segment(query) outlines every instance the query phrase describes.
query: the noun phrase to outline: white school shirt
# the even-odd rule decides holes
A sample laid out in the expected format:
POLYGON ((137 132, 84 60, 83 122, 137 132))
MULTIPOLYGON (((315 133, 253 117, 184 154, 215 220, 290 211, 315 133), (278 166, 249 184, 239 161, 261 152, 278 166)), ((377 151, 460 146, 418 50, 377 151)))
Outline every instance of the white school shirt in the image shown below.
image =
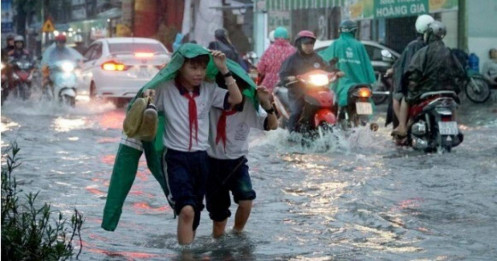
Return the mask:
POLYGON ((209 138, 210 147, 207 151, 210 157, 218 159, 235 159, 248 155, 248 139, 250 128, 255 128, 264 130, 264 124, 267 114, 261 106, 256 110, 253 103, 249 100, 244 101, 243 111, 242 111, 226 117, 226 146, 225 148, 221 139, 216 145, 217 129, 218 120, 222 114, 222 110, 218 109, 212 109, 210 112, 210 126, 211 132, 209 138))
POLYGON ((208 138, 209 132, 209 112, 212 107, 223 109, 228 91, 217 86, 217 83, 202 82, 199 88, 199 95, 194 98, 197 108, 198 130, 198 143, 195 137, 195 128, 193 124, 192 131, 192 147, 189 151, 190 137, 189 108, 189 99, 183 96, 176 85, 173 79, 162 84, 156 88, 156 96, 155 100, 158 111, 164 111, 165 117, 165 122, 163 140, 165 147, 171 149, 185 152, 204 151, 209 148, 208 138))

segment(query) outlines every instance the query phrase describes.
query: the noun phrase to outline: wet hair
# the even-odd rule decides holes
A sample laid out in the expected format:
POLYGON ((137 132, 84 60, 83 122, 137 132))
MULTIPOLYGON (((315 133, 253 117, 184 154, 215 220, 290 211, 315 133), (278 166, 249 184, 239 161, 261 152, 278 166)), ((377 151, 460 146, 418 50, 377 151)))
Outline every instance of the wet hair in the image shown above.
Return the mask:
POLYGON ((207 55, 201 55, 191 58, 185 58, 184 64, 185 63, 189 63, 193 65, 205 66, 209 63, 210 57, 207 55))

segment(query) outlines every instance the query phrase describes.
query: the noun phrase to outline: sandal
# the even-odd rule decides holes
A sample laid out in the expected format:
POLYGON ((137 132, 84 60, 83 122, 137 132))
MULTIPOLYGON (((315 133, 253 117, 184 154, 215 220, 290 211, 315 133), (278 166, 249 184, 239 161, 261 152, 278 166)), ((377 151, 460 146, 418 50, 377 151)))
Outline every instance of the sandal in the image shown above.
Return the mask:
POLYGON ((404 135, 399 134, 398 132, 396 133, 392 132, 391 136, 392 135, 396 144, 396 145, 401 146, 407 146, 408 144, 408 137, 406 132, 404 135))

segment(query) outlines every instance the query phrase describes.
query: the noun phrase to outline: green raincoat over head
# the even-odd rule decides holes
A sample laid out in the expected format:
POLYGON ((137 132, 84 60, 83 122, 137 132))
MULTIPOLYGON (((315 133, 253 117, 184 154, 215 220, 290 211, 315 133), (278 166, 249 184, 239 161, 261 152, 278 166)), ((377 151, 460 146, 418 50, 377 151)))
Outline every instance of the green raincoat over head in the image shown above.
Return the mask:
MULTIPOLYGON (((163 111, 158 111, 159 122, 156 136, 154 140, 150 142, 141 141, 123 136, 119 145, 110 182, 109 188, 103 215, 102 228, 109 231, 114 231, 118 224, 122 212, 122 208, 126 197, 130 190, 136 176, 139 160, 143 152, 145 152, 147 166, 160 185, 165 195, 169 194, 165 183, 162 162, 161 158, 164 150, 164 144, 162 144, 162 139, 165 123, 163 111)), ((206 80, 214 80, 218 70, 214 63, 210 51, 199 45, 190 43, 186 43, 181 46, 173 55, 170 63, 157 74, 153 79, 140 89, 135 97, 130 103, 128 110, 130 109, 132 104, 138 97, 142 97, 143 92, 148 89, 155 89, 163 83, 175 78, 179 69, 181 68, 186 58, 193 58, 200 55, 209 55, 210 59, 207 66, 206 80)), ((243 90, 242 94, 253 102, 258 109, 258 102, 256 99, 256 85, 241 66, 237 63, 227 59, 226 63, 229 70, 236 76, 247 83, 246 85, 250 87, 243 90)))
POLYGON ((371 84, 375 83, 375 76, 370 59, 363 45, 355 39, 353 33, 346 32, 342 32, 339 38, 332 43, 328 48, 318 53, 325 61, 329 62, 334 58, 338 58, 338 61, 335 67, 339 70, 344 72, 345 76, 340 78, 337 82, 333 84, 333 88, 337 96, 339 106, 342 107, 347 105, 347 97, 348 91, 353 85, 360 84, 371 84))

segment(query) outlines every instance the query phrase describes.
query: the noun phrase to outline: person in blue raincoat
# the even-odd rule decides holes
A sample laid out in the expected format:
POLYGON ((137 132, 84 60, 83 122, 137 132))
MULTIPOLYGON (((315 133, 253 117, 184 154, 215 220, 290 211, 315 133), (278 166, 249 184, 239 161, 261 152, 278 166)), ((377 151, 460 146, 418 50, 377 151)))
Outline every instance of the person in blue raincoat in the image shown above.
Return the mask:
POLYGON ((337 61, 336 68, 346 74, 332 85, 337 96, 338 104, 341 108, 347 105, 347 97, 348 91, 353 85, 360 84, 371 84, 375 83, 375 74, 369 57, 363 44, 354 38, 357 30, 357 24, 350 20, 345 20, 339 25, 340 37, 336 40, 326 49, 319 53, 327 63, 337 61))

